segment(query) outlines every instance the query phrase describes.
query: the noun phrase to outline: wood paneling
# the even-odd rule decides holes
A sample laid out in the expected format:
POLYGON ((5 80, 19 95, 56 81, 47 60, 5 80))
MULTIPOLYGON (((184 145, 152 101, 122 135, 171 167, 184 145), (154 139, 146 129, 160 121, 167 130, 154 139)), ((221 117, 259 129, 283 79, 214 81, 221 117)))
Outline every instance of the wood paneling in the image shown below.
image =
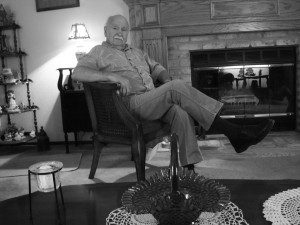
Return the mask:
POLYGON ((255 17, 260 16, 258 17, 275 16, 279 16, 278 7, 278 0, 263 0, 265 1, 259 0, 261 1, 255 0, 229 0, 227 1, 212 1, 211 4, 211 18, 214 19, 230 18, 251 17, 255 17))
POLYGON ((161 39, 146 39, 148 40, 143 40, 143 50, 147 52, 150 57, 151 58, 158 62, 162 62, 163 61, 162 54, 162 48, 161 39))
POLYGON ((158 25, 159 23, 158 8, 158 4, 152 4, 150 5, 144 5, 143 7, 144 21, 144 25, 158 25))
POLYGON ((164 26, 173 25, 201 24, 203 22, 210 20, 210 3, 208 0, 202 1, 174 1, 162 2, 160 6, 161 16, 161 25, 166 25, 164 26))
POLYGON ((284 30, 300 29, 300 19, 295 20, 287 21, 276 21, 254 22, 239 23, 223 24, 210 24, 200 25, 180 26, 176 26, 163 27, 163 34, 167 36, 180 36, 199 35, 208 34, 231 33, 240 32, 261 31, 284 30))

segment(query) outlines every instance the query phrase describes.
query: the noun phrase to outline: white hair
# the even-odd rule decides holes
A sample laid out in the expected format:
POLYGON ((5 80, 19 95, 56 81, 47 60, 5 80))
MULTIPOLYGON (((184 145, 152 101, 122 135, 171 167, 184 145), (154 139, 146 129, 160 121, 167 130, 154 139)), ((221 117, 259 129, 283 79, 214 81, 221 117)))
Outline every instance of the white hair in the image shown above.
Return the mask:
POLYGON ((127 23, 128 23, 127 19, 122 15, 118 14, 117 15, 109 16, 106 22, 105 26, 108 26, 110 23, 111 25, 111 22, 115 19, 113 18, 120 17, 121 17, 125 19, 127 23))

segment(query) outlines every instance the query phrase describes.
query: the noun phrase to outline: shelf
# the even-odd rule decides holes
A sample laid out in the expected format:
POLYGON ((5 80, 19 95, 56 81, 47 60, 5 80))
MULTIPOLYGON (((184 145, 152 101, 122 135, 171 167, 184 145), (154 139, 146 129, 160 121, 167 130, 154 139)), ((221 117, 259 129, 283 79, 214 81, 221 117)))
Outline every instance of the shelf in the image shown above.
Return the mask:
POLYGON ((36 137, 32 137, 28 135, 29 136, 27 136, 23 139, 19 141, 13 141, 15 140, 11 141, 4 141, 0 140, 0 146, 5 145, 21 145, 25 143, 27 143, 36 139, 36 137))
MULTIPOLYGON (((4 118, 7 122, 7 126, 14 124, 14 120, 18 115, 29 112, 32 112, 33 120, 33 124, 35 132, 39 131, 37 121, 36 112, 39 108, 35 105, 31 104, 30 87, 29 83, 32 83, 32 80, 27 77, 24 72, 24 59, 27 53, 21 50, 19 42, 20 41, 19 32, 16 30, 22 28, 13 21, 9 21, 0 26, 0 33, 3 37, 2 39, 3 45, 0 51, 0 57, 2 64, 2 68, 10 68, 11 63, 13 68, 19 71, 18 76, 15 76, 18 74, 4 74, 6 73, 0 75, 0 88, 3 93, 4 98, 6 103, 3 107, 1 104, 1 111, 0 115, 1 119, 4 118), (24 94, 24 99, 27 95, 27 105, 22 104, 15 108, 18 110, 9 110, 9 105, 14 109, 15 103, 13 102, 9 103, 10 91, 15 91, 9 89, 18 89, 23 90, 24 94), (9 38, 9 44, 7 41, 9 38), (18 66, 16 64, 18 61, 18 66), (13 79, 18 78, 20 79, 13 79)), ((20 141, 2 141, 0 138, 0 145, 16 145, 25 143, 34 139, 27 133, 24 139, 20 141)))
POLYGON ((233 79, 240 81, 238 80, 251 79, 256 79, 267 78, 268 80, 269 76, 270 75, 263 75, 259 76, 247 76, 236 78, 233 79))
POLYGON ((20 27, 18 24, 14 23, 12 23, 12 24, 0 26, 0 31, 4 30, 19 29, 20 27))
POLYGON ((28 112, 32 112, 37 110, 40 108, 36 107, 38 108, 26 109, 24 109, 19 111, 11 112, 4 112, 0 113, 0 115, 6 115, 11 114, 9 115, 14 114, 19 114, 28 112))
POLYGON ((16 52, 1 51, 0 53, 0 57, 16 57, 28 55, 26 53, 22 51, 16 52))
POLYGON ((32 83, 34 82, 30 79, 26 79, 22 80, 18 80, 15 82, 4 82, 0 81, 0 85, 5 85, 3 86, 8 85, 18 85, 30 83, 32 83))

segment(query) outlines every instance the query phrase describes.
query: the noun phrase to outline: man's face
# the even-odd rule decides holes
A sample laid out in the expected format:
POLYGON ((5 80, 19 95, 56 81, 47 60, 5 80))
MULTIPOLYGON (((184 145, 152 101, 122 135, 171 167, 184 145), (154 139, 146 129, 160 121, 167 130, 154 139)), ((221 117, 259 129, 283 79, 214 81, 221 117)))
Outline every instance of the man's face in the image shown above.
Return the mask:
POLYGON ((116 46, 123 46, 126 44, 129 31, 129 26, 127 21, 124 17, 118 16, 117 16, 113 18, 110 23, 105 26, 105 34, 107 41, 108 42, 113 45, 116 46))

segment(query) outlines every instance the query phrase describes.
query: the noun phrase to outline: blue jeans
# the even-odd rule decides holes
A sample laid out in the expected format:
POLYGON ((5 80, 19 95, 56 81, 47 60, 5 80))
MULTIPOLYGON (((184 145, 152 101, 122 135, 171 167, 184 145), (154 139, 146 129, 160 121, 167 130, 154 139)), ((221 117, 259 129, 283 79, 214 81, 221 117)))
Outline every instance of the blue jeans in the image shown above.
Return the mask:
POLYGON ((182 81, 180 80, 173 80, 155 89, 138 95, 134 95, 129 98, 129 104, 130 110, 142 119, 149 120, 161 120, 170 124, 172 133, 176 133, 179 138, 179 157, 181 166, 184 166, 188 164, 194 164, 203 160, 202 156, 197 144, 197 140, 195 134, 194 123, 194 119, 206 130, 208 130, 222 106, 222 103, 206 95, 182 81))

